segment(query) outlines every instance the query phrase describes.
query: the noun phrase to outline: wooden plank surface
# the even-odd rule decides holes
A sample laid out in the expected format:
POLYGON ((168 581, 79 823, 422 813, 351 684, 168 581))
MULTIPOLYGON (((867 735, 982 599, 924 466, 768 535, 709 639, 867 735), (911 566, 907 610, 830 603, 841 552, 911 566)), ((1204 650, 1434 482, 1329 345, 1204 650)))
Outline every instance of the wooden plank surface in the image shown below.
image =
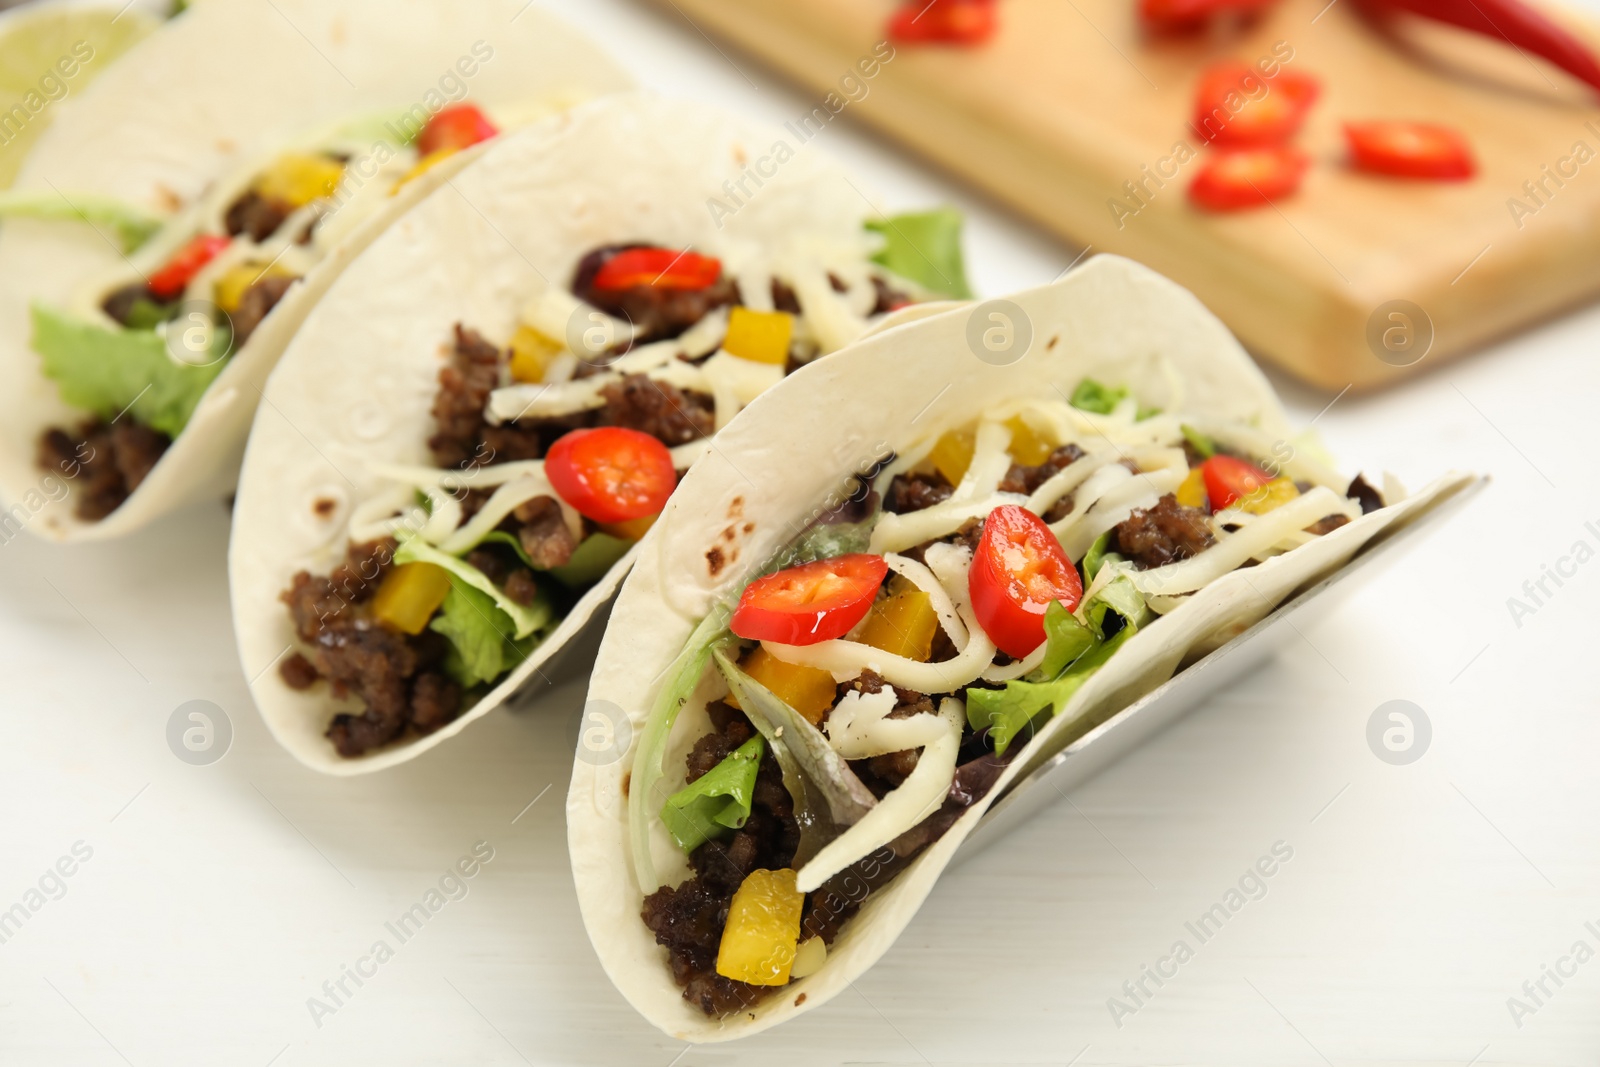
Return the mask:
MULTIPOLYGON (((1258 354, 1327 389, 1375 387, 1432 366, 1592 297, 1600 287, 1600 116, 1593 93, 1556 69, 1511 48, 1412 20, 1386 32, 1361 17, 1349 2, 1287 0, 1255 25, 1210 38, 1151 40, 1140 34, 1130 0, 1002 0, 1000 34, 980 49, 886 46, 882 34, 893 0, 662 0, 711 33, 753 54, 818 93, 809 128, 821 128, 836 112, 869 122, 1075 243, 1141 260, 1194 290, 1258 354), (1325 90, 1298 142, 1316 161, 1299 194, 1270 207, 1223 216, 1195 211, 1184 192, 1206 154, 1189 123, 1198 73, 1211 61, 1232 57, 1252 63, 1277 56, 1290 69, 1317 75, 1325 90), (1466 130, 1480 159, 1480 174, 1465 183, 1405 182, 1355 174, 1342 166, 1342 121, 1376 118, 1434 119, 1466 130), (1378 357, 1368 336, 1372 325, 1415 329, 1410 346, 1378 357), (1388 317, 1393 300, 1415 305, 1404 320, 1388 317)), ((804 116, 797 116, 790 133, 805 132, 804 116)))

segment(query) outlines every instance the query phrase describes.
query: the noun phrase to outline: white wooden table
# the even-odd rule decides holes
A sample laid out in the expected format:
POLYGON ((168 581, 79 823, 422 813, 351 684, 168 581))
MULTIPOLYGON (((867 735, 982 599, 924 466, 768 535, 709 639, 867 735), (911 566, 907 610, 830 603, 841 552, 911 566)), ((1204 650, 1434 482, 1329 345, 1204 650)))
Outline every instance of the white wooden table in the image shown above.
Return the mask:
MULTIPOLYGON (((1450 465, 1492 472, 1496 482, 1461 518, 1409 554, 1236 691, 1223 695, 945 880, 897 946, 846 995, 788 1027, 738 1045, 690 1049, 649 1029, 610 986, 587 945, 569 876, 561 811, 583 682, 576 672, 516 714, 497 714, 425 759, 383 776, 340 782, 307 773, 275 746, 254 714, 234 653, 224 578, 228 515, 219 503, 201 505, 127 543, 64 550, 21 537, 0 546, 0 910, 21 902, 29 917, 0 944, 0 1064, 16 1065, 630 1064, 794 1063, 1111 1064, 1589 1063, 1600 1041, 1600 774, 1600 690, 1594 685, 1600 572, 1593 413, 1600 398, 1600 311, 1587 310, 1379 398, 1338 400, 1281 383, 1298 416, 1317 424, 1346 469, 1394 470, 1414 485, 1450 465), (174 758, 165 734, 174 709, 198 699, 224 709, 234 737, 221 761, 197 767, 174 758), (1367 719, 1390 699, 1413 700, 1430 719, 1433 740, 1419 761, 1391 766, 1368 748, 1367 719), (404 944, 387 928, 475 847, 493 857, 404 944), (1293 856, 1203 944, 1188 928, 1278 843, 1293 856), (1587 559, 1519 620, 1506 604, 1583 541, 1587 559), (1193 958, 1161 963, 1181 939, 1193 958), (1177 972, 1157 988, 1144 966, 1177 972), (394 951, 379 964, 368 955, 380 939, 394 951)), ((689 24, 619 0, 572 1, 563 12, 610 41, 647 84, 782 123, 813 106, 737 57, 724 57, 689 24)), ((839 122, 818 142, 847 161, 892 209, 951 199, 969 213, 972 278, 984 294, 1050 280, 1076 256, 839 122)))

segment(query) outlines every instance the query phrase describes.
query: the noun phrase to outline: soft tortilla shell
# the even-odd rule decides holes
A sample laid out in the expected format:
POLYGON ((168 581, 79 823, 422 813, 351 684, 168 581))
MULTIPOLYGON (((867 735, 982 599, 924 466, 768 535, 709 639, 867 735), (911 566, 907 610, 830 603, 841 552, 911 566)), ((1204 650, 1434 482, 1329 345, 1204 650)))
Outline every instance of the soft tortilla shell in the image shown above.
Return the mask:
POLYGON ((547 284, 564 288, 579 257, 598 246, 640 240, 705 250, 782 246, 792 240, 859 241, 869 207, 842 173, 813 153, 797 154, 734 216, 719 218, 706 204, 772 146, 773 133, 745 127, 711 108, 622 93, 511 135, 390 228, 336 283, 305 323, 273 374, 251 434, 239 485, 229 566, 240 655, 258 707, 277 739, 305 764, 330 774, 362 774, 409 760, 453 735, 506 699, 582 628, 596 609, 610 598, 629 565, 626 559, 583 597, 550 638, 470 712, 437 733, 398 744, 358 760, 341 759, 322 735, 336 707, 323 686, 295 693, 269 667, 294 643, 289 618, 278 597, 298 569, 324 574, 344 555, 350 502, 365 499, 383 483, 367 469, 370 462, 430 465, 431 407, 453 326, 460 322, 502 343, 511 335, 519 309, 547 284), (325 497, 339 504, 326 519, 312 505, 325 497))
MULTIPOLYGON (((1284 412, 1265 379, 1220 322, 1177 285, 1127 260, 1101 255, 1053 284, 1008 298, 1032 323, 1034 342, 1022 360, 1002 368, 979 361, 966 339, 971 321, 988 322, 986 305, 967 306, 896 326, 798 374, 754 402, 720 436, 718 450, 686 477, 640 554, 613 610, 591 683, 589 700, 613 703, 630 715, 631 737, 639 737, 663 672, 709 606, 796 533, 811 507, 839 485, 841 475, 934 429, 965 422, 993 404, 1055 388, 1068 391, 1085 376, 1131 387, 1143 403, 1251 423, 1271 433, 1288 435, 1284 412), (714 574, 706 555, 712 548, 728 563, 714 574), (1186 390, 1182 405, 1172 393, 1174 379, 1186 390)), ((634 755, 604 766, 576 760, 567 806, 569 846, 583 919, 609 976, 637 1009, 662 1030, 688 1042, 721 1041, 755 1033, 829 1000, 878 959, 902 932, 978 818, 1016 777, 1167 679, 1187 657, 1220 636, 1240 632, 1296 590, 1343 564, 1370 538, 1454 492, 1469 479, 1452 475, 1396 506, 1371 514, 1295 551, 1215 582, 1131 640, 1038 735, 987 796, 886 888, 871 896, 834 945, 823 968, 728 1021, 710 1020, 684 1000, 639 913, 643 896, 631 869, 625 788, 634 755)))
MULTIPOLYGON (((115 197, 156 211, 191 202, 219 179, 260 155, 327 124, 443 99, 439 80, 450 76, 479 104, 569 103, 632 86, 631 79, 589 40, 540 9, 526 10, 525 0, 272 0, 206 0, 134 48, 83 93, 60 102, 54 123, 31 154, 15 187, 115 197), (491 59, 478 63, 474 44, 493 49, 491 59), (477 71, 465 78, 456 64, 466 58, 477 71)), ((121 507, 99 523, 83 523, 73 515, 70 496, 29 517, 27 529, 59 540, 97 540, 123 536, 206 492, 224 492, 237 472, 243 442, 268 373, 310 310, 350 261, 396 217, 476 155, 465 153, 406 185, 388 206, 344 239, 284 298, 211 385, 187 426, 148 477, 121 507)), ((28 305, 37 299, 64 308, 87 280, 117 270, 122 258, 114 244, 88 227, 14 219, 0 233, 0 496, 13 505, 54 496, 34 461, 37 438, 46 427, 75 424, 83 415, 63 404, 31 348, 28 305)))

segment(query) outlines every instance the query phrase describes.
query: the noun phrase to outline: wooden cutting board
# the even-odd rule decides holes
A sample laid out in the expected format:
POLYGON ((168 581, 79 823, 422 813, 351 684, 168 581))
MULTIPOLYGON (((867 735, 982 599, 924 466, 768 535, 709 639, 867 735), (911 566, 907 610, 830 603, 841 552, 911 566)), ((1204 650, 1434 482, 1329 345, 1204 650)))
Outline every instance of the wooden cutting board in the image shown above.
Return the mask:
MULTIPOLYGON (((1600 293, 1600 97, 1559 70, 1505 46, 1410 18, 1388 31, 1365 20, 1347 0, 1287 0, 1253 26, 1195 39, 1147 39, 1136 25, 1133 0, 1000 0, 1001 31, 975 49, 885 45, 882 34, 894 0, 658 0, 704 30, 758 56, 816 93, 817 109, 787 126, 792 147, 839 119, 862 119, 959 174, 1078 246, 1139 259, 1190 288, 1259 355, 1329 390, 1376 387, 1430 367, 1600 293), (1316 75, 1325 90, 1298 142, 1316 161, 1299 193, 1272 206, 1228 215, 1207 215, 1190 206, 1185 192, 1206 153, 1190 124, 1196 80, 1207 63, 1229 57, 1252 63, 1277 54, 1286 68, 1316 75), (1459 127, 1473 140, 1481 172, 1466 183, 1409 182, 1359 175, 1343 167, 1342 121, 1375 118, 1431 119, 1459 127)), ((1600 33, 1559 11, 1555 16, 1593 41, 1600 33)))

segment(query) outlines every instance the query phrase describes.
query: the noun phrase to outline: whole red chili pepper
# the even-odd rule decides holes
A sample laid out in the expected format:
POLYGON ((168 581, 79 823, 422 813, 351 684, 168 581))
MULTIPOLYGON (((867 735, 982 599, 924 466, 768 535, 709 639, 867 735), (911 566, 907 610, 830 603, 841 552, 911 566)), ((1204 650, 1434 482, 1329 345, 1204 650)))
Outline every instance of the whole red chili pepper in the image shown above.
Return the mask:
POLYGON ((1401 11, 1447 24, 1495 39, 1540 56, 1595 88, 1600 90, 1600 63, 1591 49, 1571 33, 1535 9, 1517 0, 1355 0, 1359 6, 1376 16, 1401 11))

